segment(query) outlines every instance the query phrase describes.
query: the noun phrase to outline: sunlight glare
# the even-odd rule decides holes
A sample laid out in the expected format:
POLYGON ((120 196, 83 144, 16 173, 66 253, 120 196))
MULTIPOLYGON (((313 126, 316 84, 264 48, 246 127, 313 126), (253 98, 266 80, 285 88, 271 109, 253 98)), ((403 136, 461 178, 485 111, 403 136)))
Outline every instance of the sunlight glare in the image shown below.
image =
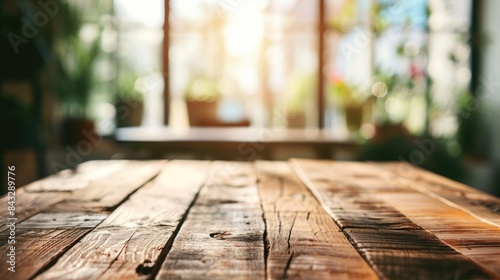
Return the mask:
POLYGON ((164 12, 163 8, 158 10, 158 7, 164 7, 163 0, 150 0, 146 1, 128 0, 115 0, 117 10, 121 10, 122 14, 126 16, 133 21, 135 21, 149 27, 159 27, 163 26, 164 22, 164 12))
POLYGON ((241 18, 235 19, 235 21, 227 25, 224 32, 225 45, 229 54, 235 56, 245 56, 259 51, 259 46, 262 40, 263 34, 263 20, 261 14, 257 13, 258 14, 249 14, 246 16, 241 18))

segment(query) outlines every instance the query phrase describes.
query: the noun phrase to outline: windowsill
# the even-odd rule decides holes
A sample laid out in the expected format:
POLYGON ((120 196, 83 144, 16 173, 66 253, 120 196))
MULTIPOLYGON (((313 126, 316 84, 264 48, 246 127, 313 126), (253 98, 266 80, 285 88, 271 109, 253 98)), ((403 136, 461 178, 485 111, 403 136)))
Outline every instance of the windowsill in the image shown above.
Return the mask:
POLYGON ((143 154, 147 158, 175 158, 183 154, 188 154, 197 159, 246 160, 264 159, 268 160, 285 159, 291 157, 300 157, 334 159, 353 159, 359 150, 359 144, 350 139, 337 136, 328 130, 312 129, 285 129, 234 127, 228 128, 201 128, 197 127, 181 129, 175 129, 167 127, 130 127, 117 129, 115 137, 117 141, 127 145, 134 150, 143 154))
POLYGON ((257 142, 261 143, 290 144, 294 143, 299 144, 320 144, 335 143, 356 144, 353 140, 348 137, 336 135, 329 130, 312 128, 296 129, 274 128, 230 127, 226 128, 206 127, 174 128, 164 126, 162 127, 130 127, 117 129, 115 136, 117 141, 122 142, 220 142, 257 142))

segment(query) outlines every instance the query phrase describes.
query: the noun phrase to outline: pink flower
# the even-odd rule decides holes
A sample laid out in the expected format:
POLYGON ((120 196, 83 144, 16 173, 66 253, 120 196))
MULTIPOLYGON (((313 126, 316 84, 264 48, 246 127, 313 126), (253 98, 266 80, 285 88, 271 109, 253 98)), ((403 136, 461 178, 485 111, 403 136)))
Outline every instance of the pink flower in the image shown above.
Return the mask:
POLYGON ((412 79, 417 79, 415 78, 423 77, 425 74, 423 70, 421 69, 416 65, 412 63, 411 65, 410 63, 410 75, 412 79))

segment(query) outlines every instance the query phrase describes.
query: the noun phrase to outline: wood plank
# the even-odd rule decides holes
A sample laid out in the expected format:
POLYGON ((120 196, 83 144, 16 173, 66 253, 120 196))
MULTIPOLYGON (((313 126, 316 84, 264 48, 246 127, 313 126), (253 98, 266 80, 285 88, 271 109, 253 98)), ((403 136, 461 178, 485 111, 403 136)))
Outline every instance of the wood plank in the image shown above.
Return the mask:
POLYGON ((500 228, 484 222, 469 214, 459 209, 452 207, 426 195, 409 188, 407 193, 381 193, 377 195, 382 198, 404 214, 410 219, 420 226, 433 233, 441 240, 463 254, 467 256, 492 272, 496 278, 500 279, 500 235, 500 228))
POLYGON ((379 274, 382 278, 389 279, 496 279, 490 274, 468 258, 453 249, 425 230, 394 230, 351 228, 344 231, 359 251, 365 256, 367 260, 379 274))
POLYGON ((106 228, 98 227, 88 234, 70 249, 48 270, 47 270, 34 279, 95 279, 99 277, 118 256, 136 231, 135 229, 111 228, 106 228))
MULTIPOLYGON (((384 181, 376 177, 378 175, 367 173, 362 173, 364 165, 360 166, 354 163, 343 163, 337 168, 329 161, 299 160, 292 160, 291 164, 296 172, 302 180, 309 188, 319 201, 324 208, 335 220, 341 229, 352 228, 381 228, 398 230, 399 229, 418 229, 419 227, 408 219, 398 211, 372 194, 372 188, 386 189, 384 181), (364 184, 370 183, 371 189, 364 188, 355 181, 359 179, 364 184)), ((390 191, 398 191, 391 187, 390 191)))
MULTIPOLYGON (((327 161, 292 160, 291 163, 298 175, 305 183, 339 224, 347 220, 342 229, 351 242, 372 266, 382 279, 405 279, 409 278, 428 279, 456 279, 460 278, 493 279, 493 275, 466 256, 458 252, 443 242, 433 234, 414 223, 397 210, 377 196, 377 191, 388 188, 384 186, 367 184, 367 179, 377 178, 377 169, 361 163, 346 163, 327 161), (377 219, 367 219, 367 226, 360 223, 359 215, 349 215, 350 211, 355 213, 360 210, 371 211, 366 214, 377 219), (347 192, 347 199, 351 204, 343 203, 347 192), (362 203, 356 203, 358 194, 362 203), (338 185, 338 181, 344 181, 343 185, 338 185), (364 208, 365 203, 369 204, 369 208, 364 208), (354 219, 355 223, 350 223, 349 219, 354 219), (379 207, 383 214, 379 215, 379 207)), ((373 180, 379 184, 381 180, 373 180)))
POLYGON ((267 279, 274 279, 294 278, 301 279, 377 279, 376 274, 352 246, 329 215, 324 211, 315 198, 295 175, 287 163, 283 162, 260 162, 256 164, 262 206, 266 223, 267 238, 269 245, 267 260, 267 279))
POLYGON ((17 225, 17 228, 21 230, 26 229, 26 230, 35 229, 60 229, 85 228, 92 228, 96 226, 104 220, 108 215, 105 213, 93 213, 81 212, 61 213, 57 213, 43 212, 45 213, 40 213, 28 219, 17 225))
POLYGON ((28 184, 25 188, 27 192, 54 192, 59 191, 63 192, 72 191, 85 188, 91 184, 91 182, 95 181, 110 175, 125 167, 128 161, 124 160, 108 160, 104 161, 91 161, 85 162, 77 166, 75 170, 70 169, 61 171, 54 175, 28 184))
MULTIPOLYGON (((376 193, 377 198, 384 200, 418 225, 432 232, 441 240, 459 252, 467 256, 487 269, 499 279, 500 259, 496 256, 500 255, 500 229, 493 225, 466 212, 460 207, 452 206, 433 195, 429 196, 427 191, 420 192, 421 189, 413 187, 403 178, 387 172, 397 172, 411 177, 411 173, 402 173, 413 170, 395 163, 372 163, 376 169, 369 168, 370 172, 378 173, 380 178, 386 181, 374 184, 366 181, 366 176, 353 180, 369 187, 371 191, 376 193), (386 187, 380 187, 385 183, 386 187)), ((462 190, 468 191, 468 187, 462 190)))
POLYGON ((18 224, 16 230, 16 243, 12 245, 7 243, 7 233, 0 234, 0 250, 4 256, 9 252, 11 246, 15 246, 16 258, 15 274, 7 270, 7 264, 2 263, 0 271, 0 279, 28 279, 34 276, 36 272, 48 265, 69 248, 104 219, 108 215, 100 214, 78 213, 65 214, 57 213, 40 213, 18 224))
POLYGON ((92 182, 85 188, 76 190, 64 201, 55 205, 53 211, 59 211, 63 212, 72 211, 86 211, 99 212, 112 210, 122 202, 135 191, 141 187, 147 182, 157 176, 166 161, 128 161, 124 169, 98 180, 92 182))
MULTIPOLYGON (((49 209, 58 203, 76 198, 82 199, 81 194, 82 190, 78 182, 83 181, 87 183, 86 187, 94 183, 109 174, 115 174, 111 177, 127 174, 116 166, 122 167, 122 162, 108 162, 90 162, 78 167, 76 172, 64 171, 55 176, 50 177, 32 185, 22 189, 16 202, 18 211, 18 217, 17 234, 22 244, 32 244, 33 250, 43 250, 49 253, 41 258, 39 252, 31 251, 31 248, 20 246, 18 250, 24 253, 17 265, 24 264, 18 277, 32 277, 36 272, 55 260, 73 244, 87 233, 106 217, 105 209, 101 209, 88 213, 77 212, 80 208, 77 203, 69 203, 62 213, 39 212, 49 209), (68 192, 72 183, 76 184, 75 188, 80 190, 80 193, 68 192), (62 241, 58 242, 50 237, 59 236, 62 241), (49 246, 51 250, 44 250, 49 246), (30 193, 30 189, 35 190, 30 193)), ((123 185, 139 187, 150 178, 145 177, 142 183, 138 181, 128 182, 123 185)), ((94 203, 95 199, 91 198, 90 202, 94 203)), ((129 187, 122 191, 130 191, 129 187)), ((122 193, 124 198, 127 195, 122 193)), ((152 172, 151 176, 156 175, 152 172)))
MULTIPOLYGON (((24 189, 16 190, 16 218, 18 223, 42 211, 67 198, 70 195, 67 193, 27 193, 24 189)), ((0 199, 0 205, 6 205, 0 212, 0 219, 5 220, 10 217, 7 211, 7 196, 5 196, 0 199)), ((1 228, 0 233, 7 230, 5 228, 1 228)))
MULTIPOLYGON (((171 161, 164 166, 157 178, 134 194, 120 206, 101 224, 86 236, 59 259, 57 263, 47 271, 40 275, 37 279, 58 279, 62 278, 81 279, 146 279, 150 278, 155 266, 159 266, 162 259, 162 251, 166 244, 171 243, 185 214, 204 181, 208 171, 209 163, 192 161, 171 161)), ((136 171, 129 173, 137 175, 136 171)))
POLYGON ((398 178, 399 182, 435 198, 449 205, 463 210, 490 224, 500 227, 500 199, 463 184, 430 172, 424 170, 404 162, 395 163, 377 164, 376 167, 383 172, 385 171, 385 177, 391 180, 398 178))
POLYGON ((128 227, 138 227, 136 231, 116 260, 103 275, 103 279, 151 278, 152 273, 158 270, 167 252, 169 246, 173 241, 180 228, 182 221, 207 177, 210 163, 199 161, 171 161, 152 186, 132 197, 125 206, 116 211, 104 222, 102 226, 113 226, 124 225, 128 227))
MULTIPOLYGON (((399 211, 418 225, 431 232, 444 242, 459 252, 467 256, 487 269, 499 279, 500 259, 497 257, 500 253, 500 229, 473 216, 457 207, 453 207, 420 191, 416 188, 409 186, 406 181, 392 174, 385 174, 384 170, 396 171, 401 167, 396 164, 378 163, 373 163, 372 166, 379 167, 385 169, 378 172, 380 178, 383 178, 390 187, 384 188, 371 184, 365 185, 376 193, 376 197, 383 200, 399 211)), ((361 181, 357 177, 356 182, 361 181)))
MULTIPOLYGON (((18 223, 38 213, 46 210, 63 201, 72 197, 71 190, 81 188, 83 188, 81 182, 85 182, 84 187, 87 187, 91 182, 116 172, 125 166, 126 161, 112 161, 108 163, 107 161, 90 161, 84 163, 77 167, 75 171, 69 170, 64 170, 58 173, 38 181, 29 184, 16 190, 16 217, 18 223)), ((9 217, 5 207, 0 212, 0 219, 4 220, 9 217)), ((3 196, 0 200, 0 205, 7 205, 7 196, 3 196)), ((0 233, 7 230, 3 227, 0 231, 0 233)))
POLYGON ((256 181, 255 171, 250 163, 224 162, 214 162, 210 172, 210 177, 201 190, 169 253, 158 274, 157 279, 211 278, 224 279, 261 279, 265 277, 263 233, 265 229, 256 181))

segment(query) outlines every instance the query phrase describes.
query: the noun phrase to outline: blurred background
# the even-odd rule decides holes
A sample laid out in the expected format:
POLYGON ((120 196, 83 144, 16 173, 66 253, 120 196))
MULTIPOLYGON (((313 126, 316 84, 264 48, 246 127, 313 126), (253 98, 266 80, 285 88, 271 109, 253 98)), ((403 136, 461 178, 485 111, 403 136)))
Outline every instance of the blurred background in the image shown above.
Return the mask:
POLYGON ((498 196, 500 189, 500 77, 496 62, 500 62, 500 19, 494 11, 500 11, 500 2, 492 0, 214 0, 18 0, 0 2, 0 97, 1 151, 3 168, 16 164, 18 186, 89 160, 171 158, 220 159, 251 160, 258 158, 283 160, 292 157, 325 158, 341 160, 398 161, 411 163, 498 196), (217 151, 228 138, 258 146, 251 158, 245 157, 244 150, 227 146, 224 152, 217 151), (266 150, 266 142, 272 137, 293 141, 294 146, 276 145, 266 150), (215 146, 206 147, 196 141, 207 136, 215 146), (336 151, 315 149, 321 145, 337 146, 336 151), (173 140, 182 150, 165 144, 173 140))

